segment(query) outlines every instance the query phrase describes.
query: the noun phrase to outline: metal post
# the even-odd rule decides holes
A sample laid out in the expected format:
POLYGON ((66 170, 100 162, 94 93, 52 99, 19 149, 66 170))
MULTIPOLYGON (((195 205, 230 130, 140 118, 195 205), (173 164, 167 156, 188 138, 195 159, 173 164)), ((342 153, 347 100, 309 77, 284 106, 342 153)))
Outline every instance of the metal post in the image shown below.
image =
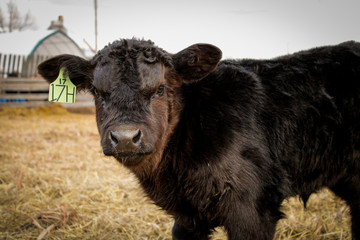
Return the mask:
POLYGON ((94 0, 95 16, 95 49, 96 53, 98 49, 98 33, 97 18, 97 0, 94 0))

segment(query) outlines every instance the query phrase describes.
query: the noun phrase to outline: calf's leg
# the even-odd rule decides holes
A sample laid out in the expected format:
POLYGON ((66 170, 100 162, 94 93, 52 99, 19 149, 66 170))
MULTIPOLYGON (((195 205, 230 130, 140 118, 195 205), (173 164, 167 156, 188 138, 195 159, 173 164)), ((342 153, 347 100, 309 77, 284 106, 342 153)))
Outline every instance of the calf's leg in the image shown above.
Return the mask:
POLYGON ((191 228, 183 226, 179 224, 175 221, 172 231, 172 239, 175 240, 209 240, 210 230, 208 227, 204 226, 201 227, 199 226, 195 228, 191 228))
POLYGON ((360 240, 360 176, 356 176, 348 179, 344 179, 340 181, 332 187, 331 188, 332 191, 337 195, 347 202, 350 208, 350 210, 352 221, 352 239, 355 240, 360 240))
POLYGON ((252 209, 249 205, 242 208, 238 208, 239 211, 234 211, 233 214, 229 214, 229 219, 224 226, 228 233, 228 239, 231 240, 239 240, 237 239, 246 240, 272 240, 274 236, 276 228, 276 224, 278 220, 282 217, 282 213, 278 210, 280 206, 279 204, 274 202, 274 207, 272 210, 266 209, 252 209))

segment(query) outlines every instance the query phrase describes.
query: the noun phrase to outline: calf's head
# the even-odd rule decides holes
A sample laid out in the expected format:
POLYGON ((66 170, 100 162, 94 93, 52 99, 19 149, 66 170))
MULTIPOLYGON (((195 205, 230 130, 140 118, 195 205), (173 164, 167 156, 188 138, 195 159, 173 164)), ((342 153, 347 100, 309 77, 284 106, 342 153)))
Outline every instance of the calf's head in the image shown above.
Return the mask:
POLYGON ((150 159, 156 154, 160 155, 167 140, 177 121, 177 112, 182 107, 178 107, 181 97, 178 90, 181 84, 200 80, 214 70, 221 58, 221 52, 217 47, 207 44, 195 44, 175 54, 170 54, 159 48, 149 41, 132 39, 115 41, 98 52, 90 61, 71 55, 62 55, 54 57, 42 63, 38 67, 39 73, 50 82, 56 79, 60 69, 64 67, 72 82, 76 85, 78 90, 89 90, 94 97, 96 108, 96 117, 98 129, 101 137, 101 144, 105 155, 112 156, 128 167, 136 166, 144 163, 144 159, 150 159))

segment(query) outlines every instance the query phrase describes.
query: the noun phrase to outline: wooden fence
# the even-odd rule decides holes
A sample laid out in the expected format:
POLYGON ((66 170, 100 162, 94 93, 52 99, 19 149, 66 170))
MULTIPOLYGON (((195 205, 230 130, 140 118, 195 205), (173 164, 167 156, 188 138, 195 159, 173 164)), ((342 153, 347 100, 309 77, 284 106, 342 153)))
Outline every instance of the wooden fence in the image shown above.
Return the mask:
MULTIPOLYGON (((49 58, 49 56, 41 56, 37 55, 33 56, 26 56, 9 54, 5 55, 0 53, 0 106, 35 106, 51 104, 48 100, 49 83, 48 83, 41 77, 37 74, 37 67, 39 63, 49 58)), ((90 94, 82 93, 78 93, 76 97, 76 104, 63 104, 64 106, 69 107, 92 106, 93 102, 92 98, 90 94)))
POLYGON ((24 55, 6 54, 1 54, 0 52, 0 77, 4 78, 11 77, 20 77, 24 78, 35 77, 37 76, 37 68, 38 64, 47 59, 51 57, 49 56, 37 55, 27 55, 29 56, 24 55))

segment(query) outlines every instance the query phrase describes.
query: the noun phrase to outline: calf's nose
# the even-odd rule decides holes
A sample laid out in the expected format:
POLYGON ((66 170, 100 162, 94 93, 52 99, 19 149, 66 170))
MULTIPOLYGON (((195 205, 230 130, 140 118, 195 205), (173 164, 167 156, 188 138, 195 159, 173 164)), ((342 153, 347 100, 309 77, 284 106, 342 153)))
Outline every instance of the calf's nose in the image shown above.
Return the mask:
POLYGON ((110 131, 109 136, 110 141, 113 147, 119 152, 134 152, 139 149, 141 144, 142 138, 142 134, 140 130, 141 129, 120 129, 116 131, 110 131))

